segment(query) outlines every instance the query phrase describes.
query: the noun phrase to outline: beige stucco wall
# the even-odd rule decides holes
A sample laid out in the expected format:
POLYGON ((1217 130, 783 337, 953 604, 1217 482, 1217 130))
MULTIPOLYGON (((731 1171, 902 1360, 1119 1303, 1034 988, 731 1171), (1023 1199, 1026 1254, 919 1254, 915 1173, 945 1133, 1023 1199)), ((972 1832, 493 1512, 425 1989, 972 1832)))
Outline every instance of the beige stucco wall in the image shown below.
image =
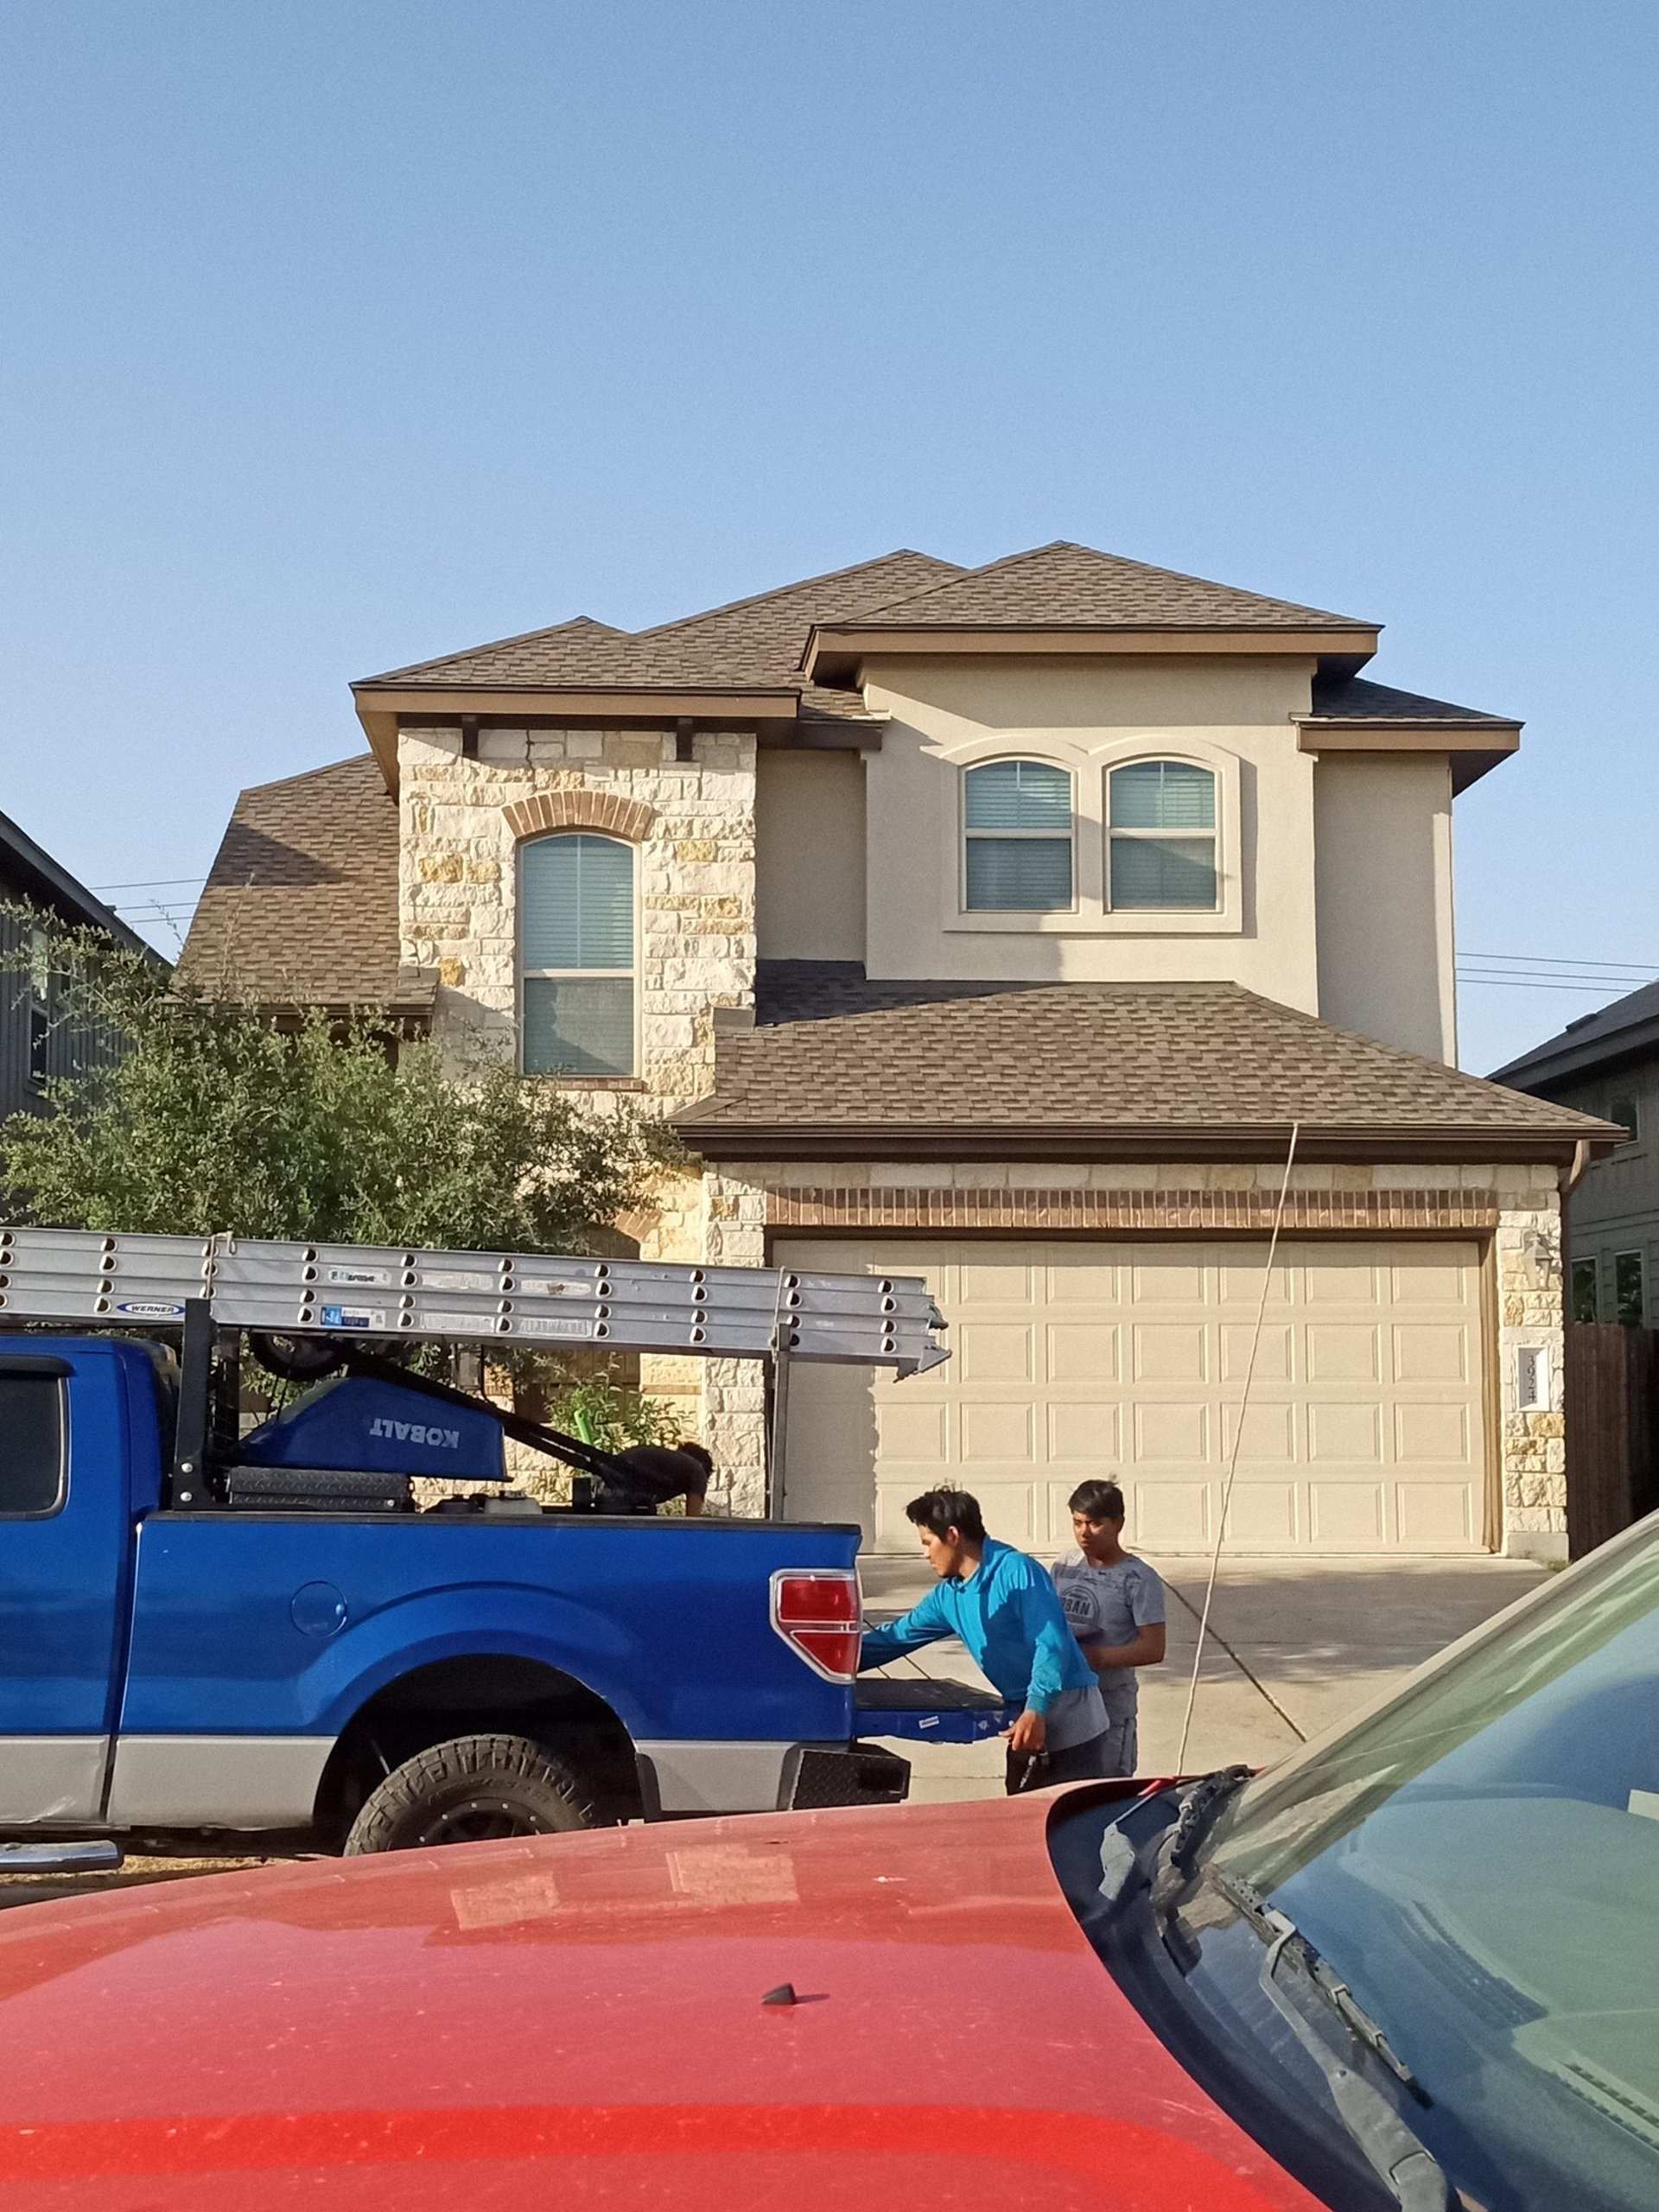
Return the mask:
POLYGON ((1313 664, 1295 658, 987 658, 871 662, 866 668, 867 703, 893 717, 867 767, 868 823, 868 963, 878 976, 1003 976, 1022 980, 1231 980, 1311 1013, 1318 1005, 1313 760, 1299 751, 1293 715, 1307 712, 1313 664), (1147 753, 1191 757, 1215 768, 1220 779, 1224 912, 1211 917, 1103 912, 1104 777, 1112 765, 1147 753), (960 773, 976 760, 1013 753, 1053 760, 1072 770, 1077 797, 1077 912, 1029 918, 962 914, 959 891, 960 773))
POLYGON ((763 747, 757 760, 755 810, 757 934, 760 958, 860 961, 865 954, 865 773, 859 753, 763 747))
MULTIPOLYGON (((1497 1446, 1501 1548, 1508 1554, 1564 1560, 1567 1542, 1560 1214, 1558 1172, 1551 1166, 1380 1164, 1298 1167, 1291 1181, 1299 1192, 1452 1193, 1491 1205, 1492 1257, 1491 1369, 1487 1376, 1489 1419, 1497 1446), (1520 1411, 1516 1401, 1516 1352, 1524 1345, 1548 1354, 1552 1402, 1546 1410, 1520 1411)), ((1282 1168, 1246 1164, 850 1164, 808 1161, 711 1166, 705 1172, 702 1212, 683 1211, 660 1256, 763 1265, 769 1219, 785 1193, 869 1185, 875 1201, 881 1188, 962 1193, 1017 1186, 1032 1191, 1187 1192, 1279 1191, 1282 1168)), ((695 1425, 715 1454, 720 1474, 715 1499, 724 1510, 758 1515, 765 1507, 766 1448, 763 1378, 758 1363, 709 1362, 700 1369, 695 1425)))
POLYGON ((1319 1015, 1337 1026, 1451 1065, 1456 1057, 1450 761, 1443 755, 1331 753, 1319 758, 1313 778, 1319 1015))
POLYGON ((679 762, 672 731, 481 732, 479 759, 462 758, 459 731, 437 729, 401 734, 400 925, 404 957, 439 969, 438 1034, 481 1038, 509 1052, 517 1046, 516 897, 518 837, 506 810, 543 793, 610 794, 649 810, 636 864, 638 1075, 649 1094, 675 1103, 704 1096, 713 1086, 715 1009, 752 1006, 755 951, 754 738, 739 734, 696 734, 690 762, 679 762))

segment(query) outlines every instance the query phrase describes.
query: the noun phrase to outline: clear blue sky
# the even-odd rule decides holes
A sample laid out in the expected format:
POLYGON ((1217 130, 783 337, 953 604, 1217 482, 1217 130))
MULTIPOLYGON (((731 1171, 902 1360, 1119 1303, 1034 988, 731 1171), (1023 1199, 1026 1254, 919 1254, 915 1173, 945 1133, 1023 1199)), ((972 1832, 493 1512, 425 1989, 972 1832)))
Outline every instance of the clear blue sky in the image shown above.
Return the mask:
MULTIPOLYGON (((7 0, 0 9, 0 388, 6 810, 95 887, 203 874, 237 790, 356 750, 350 678, 585 611, 631 627, 906 543, 970 563, 1060 536, 1387 623, 1376 677, 1527 719, 1525 751, 1459 804, 1460 944, 1469 953, 1659 965, 1654 688, 1658 10, 1637 0, 7 0)), ((1599 1002, 1597 995, 1476 985, 1463 995, 1465 1064, 1482 1070, 1599 1002)))

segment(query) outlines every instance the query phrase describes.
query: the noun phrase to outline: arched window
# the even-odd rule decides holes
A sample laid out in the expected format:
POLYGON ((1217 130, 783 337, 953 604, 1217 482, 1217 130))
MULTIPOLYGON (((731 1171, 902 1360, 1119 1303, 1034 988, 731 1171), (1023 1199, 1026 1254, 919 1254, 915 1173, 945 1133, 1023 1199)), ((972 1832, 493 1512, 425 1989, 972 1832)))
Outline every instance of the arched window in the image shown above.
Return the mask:
POLYGON ((634 850, 622 841, 596 834, 551 835, 520 845, 518 868, 521 1061, 524 1073, 626 1077, 634 1071, 634 850))
POLYGON ((1113 769, 1109 776, 1109 905, 1113 911, 1216 911, 1218 902, 1216 777, 1211 771, 1185 761, 1141 760, 1113 769))
POLYGON ((964 906, 969 911, 1049 912, 1071 908, 1074 902, 1072 782, 1067 771, 1046 763, 1016 760, 992 761, 968 769, 964 776, 964 906))

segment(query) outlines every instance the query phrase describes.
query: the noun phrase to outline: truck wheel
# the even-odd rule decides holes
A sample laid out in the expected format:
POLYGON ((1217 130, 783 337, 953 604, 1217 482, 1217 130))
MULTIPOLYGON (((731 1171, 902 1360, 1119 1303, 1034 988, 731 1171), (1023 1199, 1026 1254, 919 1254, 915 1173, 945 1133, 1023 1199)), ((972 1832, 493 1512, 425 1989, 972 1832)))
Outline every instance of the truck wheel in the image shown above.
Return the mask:
POLYGON ((574 1770, 528 1738, 506 1734, 474 1734, 442 1741, 413 1756, 385 1777, 365 1802, 346 1838, 346 1856, 582 1829, 600 1824, 594 1794, 574 1770))

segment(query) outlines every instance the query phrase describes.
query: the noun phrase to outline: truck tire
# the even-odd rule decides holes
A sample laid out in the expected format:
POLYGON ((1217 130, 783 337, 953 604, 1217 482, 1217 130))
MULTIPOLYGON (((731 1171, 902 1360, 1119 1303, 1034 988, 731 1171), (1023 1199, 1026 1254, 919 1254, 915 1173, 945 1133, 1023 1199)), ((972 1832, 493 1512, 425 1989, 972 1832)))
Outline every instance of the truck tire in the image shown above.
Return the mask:
POLYGON ((601 1823, 595 1793, 575 1770, 537 1743, 523 1736, 490 1733, 463 1736, 438 1743, 409 1758, 384 1779, 364 1802, 346 1836, 343 1853, 353 1855, 588 1828, 601 1823))

